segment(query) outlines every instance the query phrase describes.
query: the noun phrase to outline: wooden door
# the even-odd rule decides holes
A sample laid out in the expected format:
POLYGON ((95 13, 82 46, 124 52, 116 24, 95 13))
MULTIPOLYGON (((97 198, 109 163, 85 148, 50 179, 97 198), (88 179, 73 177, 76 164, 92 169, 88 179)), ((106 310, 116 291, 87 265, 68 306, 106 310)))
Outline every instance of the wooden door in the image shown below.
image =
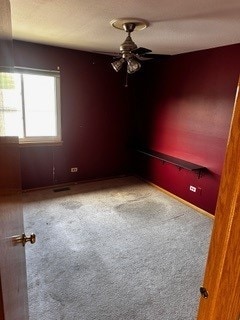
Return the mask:
POLYGON ((238 86, 233 115, 225 160, 221 181, 216 211, 215 221, 211 241, 203 286, 208 290, 208 299, 201 298, 199 307, 198 320, 240 320, 240 81, 238 86))
POLYGON ((0 253, 0 284, 1 288, 0 293, 0 320, 28 320, 27 295, 26 267, 25 260, 25 250, 21 243, 14 242, 13 236, 20 235, 24 232, 23 225, 23 212, 21 198, 20 163, 18 138, 0 137, 0 253))
POLYGON ((10 4, 9 0, 1 0, 0 3, 0 69, 5 69, 2 71, 10 71, 14 64, 13 59, 13 50, 12 37, 11 16, 10 4))

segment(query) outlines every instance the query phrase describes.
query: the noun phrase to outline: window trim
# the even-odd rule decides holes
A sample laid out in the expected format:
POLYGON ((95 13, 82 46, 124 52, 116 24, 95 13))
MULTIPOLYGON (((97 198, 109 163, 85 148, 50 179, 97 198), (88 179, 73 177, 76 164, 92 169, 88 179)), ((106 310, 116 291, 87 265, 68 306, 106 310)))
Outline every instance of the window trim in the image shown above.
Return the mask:
MULTIPOLYGON (((56 136, 38 136, 19 138, 19 144, 24 145, 43 145, 48 144, 52 145, 55 144, 57 145, 62 144, 61 123, 61 110, 60 87, 60 71, 58 70, 49 70, 37 69, 21 67, 14 67, 14 72, 24 74, 32 74, 37 75, 54 76, 55 78, 55 84, 56 106, 56 125, 57 131, 56 136)), ((23 108, 23 115, 24 117, 23 124, 25 127, 25 116, 24 105, 23 108)))

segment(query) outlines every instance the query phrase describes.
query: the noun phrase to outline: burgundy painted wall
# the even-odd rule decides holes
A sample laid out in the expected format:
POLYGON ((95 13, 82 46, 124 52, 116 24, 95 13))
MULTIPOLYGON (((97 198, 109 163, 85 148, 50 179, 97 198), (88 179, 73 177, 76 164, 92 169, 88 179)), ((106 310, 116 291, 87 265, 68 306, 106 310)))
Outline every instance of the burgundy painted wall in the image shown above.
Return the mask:
POLYGON ((209 212, 214 213, 228 135, 239 74, 240 66, 240 44, 173 56, 164 61, 149 64, 144 70, 145 77, 139 77, 136 85, 134 97, 136 106, 135 137, 135 143, 143 147, 164 153, 205 166, 209 171, 205 176, 199 179, 194 173, 183 170, 179 171, 177 167, 169 164, 164 164, 159 160, 142 155, 137 155, 135 167, 138 174, 191 203, 209 212), (197 192, 193 193, 189 189, 190 184, 197 187, 197 192))
POLYGON ((144 147, 178 157, 208 167, 208 173, 200 179, 192 172, 181 170, 170 164, 164 164, 159 160, 142 155, 132 158, 133 170, 147 179, 193 204, 209 212, 214 213, 223 163, 239 72, 240 44, 174 56, 154 61, 145 62, 138 75, 131 76, 129 88, 124 88, 124 74, 114 72, 110 66, 111 58, 105 56, 67 49, 14 41, 15 65, 25 67, 44 69, 56 69, 59 65, 61 72, 61 97, 63 145, 52 147, 22 147, 21 158, 23 189, 42 187, 61 183, 105 177, 129 172, 130 154, 128 148, 129 144, 140 145, 144 147), (79 167, 78 173, 70 173, 70 167, 79 167), (197 192, 193 193, 188 190, 190 185, 197 187, 197 192), (53 176, 53 165, 56 169, 53 176))
POLYGON ((14 57, 16 66, 55 70, 60 66, 61 84, 61 109, 63 146, 27 147, 21 147, 21 162, 23 189, 43 187, 63 183, 122 174, 128 172, 129 154, 127 145, 130 126, 129 119, 129 101, 127 91, 124 87, 122 74, 115 73, 110 64, 112 58, 97 54, 86 53, 79 51, 36 44, 14 41, 14 57), (70 167, 78 167, 78 173, 70 173, 70 167), (55 175, 53 175, 53 165, 55 169, 55 175))

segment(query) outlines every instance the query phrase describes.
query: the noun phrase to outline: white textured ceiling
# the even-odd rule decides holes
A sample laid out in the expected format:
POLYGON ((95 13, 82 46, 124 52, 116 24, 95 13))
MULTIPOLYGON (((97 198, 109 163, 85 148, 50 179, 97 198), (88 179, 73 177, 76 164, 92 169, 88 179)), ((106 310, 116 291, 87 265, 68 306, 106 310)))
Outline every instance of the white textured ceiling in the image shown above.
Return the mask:
POLYGON ((175 54, 231 44, 240 43, 240 0, 124 0, 120 1, 114 0, 10 0, 11 5, 13 38, 21 40, 89 51, 119 52, 119 46, 127 36, 124 31, 115 29, 110 25, 110 21, 116 18, 141 18, 149 22, 149 27, 141 31, 136 31, 132 34, 132 38, 138 46, 149 48, 155 53, 162 54, 175 54))

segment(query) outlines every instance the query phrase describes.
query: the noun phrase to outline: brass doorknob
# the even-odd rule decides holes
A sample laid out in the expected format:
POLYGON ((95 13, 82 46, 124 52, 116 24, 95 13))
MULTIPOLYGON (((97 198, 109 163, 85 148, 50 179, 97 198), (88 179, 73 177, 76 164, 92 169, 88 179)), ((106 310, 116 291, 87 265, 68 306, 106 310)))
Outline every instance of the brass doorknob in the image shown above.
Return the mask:
POLYGON ((22 243, 22 244, 24 247, 26 243, 29 242, 32 244, 34 244, 36 241, 36 236, 33 232, 30 236, 26 236, 24 232, 21 236, 14 236, 13 239, 14 243, 22 243))
POLYGON ((203 298, 206 299, 208 298, 209 294, 206 288, 202 286, 200 288, 200 292, 203 298))

